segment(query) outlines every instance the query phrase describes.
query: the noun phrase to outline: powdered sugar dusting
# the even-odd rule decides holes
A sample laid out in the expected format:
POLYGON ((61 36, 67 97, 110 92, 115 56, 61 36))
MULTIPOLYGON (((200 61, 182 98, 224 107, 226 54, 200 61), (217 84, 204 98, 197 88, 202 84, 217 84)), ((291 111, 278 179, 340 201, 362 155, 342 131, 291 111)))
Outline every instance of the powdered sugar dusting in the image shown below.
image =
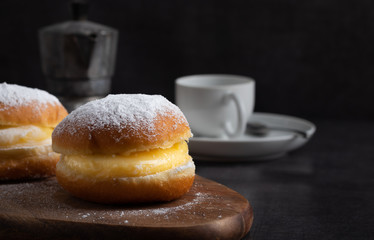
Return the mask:
MULTIPOLYGON (((179 124, 187 122, 183 114, 179 108, 160 95, 130 94, 118 94, 116 95, 109 95, 104 98, 90 102, 82 106, 75 110, 56 127, 54 134, 58 134, 62 131, 66 131, 73 135, 80 133, 76 130, 76 126, 86 126, 91 131, 108 127, 114 128, 120 130, 124 128, 129 129, 130 133, 134 133, 142 129, 143 133, 146 133, 148 137, 156 137, 154 121, 158 116, 173 115, 176 120, 174 128, 179 124)), ((120 139, 116 139, 116 141, 120 141, 120 139)))
POLYGON ((15 107, 15 106, 26 105, 33 102, 37 101, 41 104, 55 104, 59 103, 58 99, 54 96, 43 90, 32 88, 22 86, 14 84, 0 83, 0 103, 2 103, 6 106, 15 107))

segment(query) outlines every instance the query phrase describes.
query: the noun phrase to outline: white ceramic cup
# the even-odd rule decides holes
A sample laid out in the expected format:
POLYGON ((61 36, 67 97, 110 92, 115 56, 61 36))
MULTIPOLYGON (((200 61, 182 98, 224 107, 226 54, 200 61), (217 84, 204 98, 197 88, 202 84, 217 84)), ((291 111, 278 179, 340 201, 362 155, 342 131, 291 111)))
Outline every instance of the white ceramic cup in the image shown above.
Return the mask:
POLYGON ((185 115, 194 134, 200 136, 223 138, 234 138, 243 135, 245 131, 247 121, 253 112, 255 95, 255 81, 251 78, 243 76, 219 74, 204 74, 202 75, 194 75, 181 77, 176 80, 175 85, 175 91, 176 103, 185 115))

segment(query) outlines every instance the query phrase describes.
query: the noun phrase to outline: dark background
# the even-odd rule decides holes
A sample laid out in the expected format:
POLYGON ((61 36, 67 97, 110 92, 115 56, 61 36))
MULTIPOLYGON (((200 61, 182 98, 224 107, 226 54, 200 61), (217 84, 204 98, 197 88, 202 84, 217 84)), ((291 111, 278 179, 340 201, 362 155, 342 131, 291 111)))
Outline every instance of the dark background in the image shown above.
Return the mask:
MULTIPOLYGON (((113 93, 138 93, 161 94, 174 102, 174 81, 178 76, 203 73, 225 73, 245 75, 255 78, 257 86, 256 111, 282 113, 306 118, 361 119, 370 120, 374 119, 374 67, 374 2, 369 0, 342 1, 338 0, 235 0, 231 1, 213 0, 164 0, 160 1, 148 0, 92 0, 90 10, 89 19, 118 29, 120 33, 116 70, 113 79, 113 93)), ((37 32, 39 28, 69 19, 70 15, 67 1, 36 1, 2 0, 0 4, 0 27, 1 31, 0 66, 3 81, 41 88, 45 87, 40 65, 37 32)))
MULTIPOLYGON (((255 78, 257 90, 256 111, 271 112, 293 115, 312 120, 317 126, 317 133, 306 146, 276 161, 256 164, 235 163, 229 164, 197 162, 197 174, 224 184, 239 192, 251 202, 255 212, 255 220, 247 239, 373 239, 373 197, 374 181, 372 172, 374 160, 373 144, 374 140, 374 1, 369 0, 146 0, 92 0, 90 12, 90 20, 117 28, 120 33, 116 70, 113 80, 113 93, 138 93, 161 94, 174 101, 174 79, 183 75, 206 73, 225 73, 245 75, 255 78)), ((68 1, 56 0, 42 1, 1 0, 0 5, 0 69, 3 81, 41 88, 45 86, 41 70, 37 33, 38 29, 44 26, 67 20, 69 16, 68 1)))

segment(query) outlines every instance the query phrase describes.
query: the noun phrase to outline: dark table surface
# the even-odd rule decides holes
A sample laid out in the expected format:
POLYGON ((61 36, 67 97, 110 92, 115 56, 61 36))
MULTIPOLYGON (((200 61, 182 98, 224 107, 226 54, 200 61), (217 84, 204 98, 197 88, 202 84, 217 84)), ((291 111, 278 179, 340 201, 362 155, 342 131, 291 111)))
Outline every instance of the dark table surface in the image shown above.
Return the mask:
POLYGON ((266 162, 248 163, 210 163, 196 161, 197 169, 197 174, 213 180, 232 188, 248 199, 254 209, 254 222, 249 234, 243 239, 265 239, 269 240, 296 239, 374 239, 374 122, 365 121, 313 120, 318 129, 312 139, 303 147, 281 158, 266 162))

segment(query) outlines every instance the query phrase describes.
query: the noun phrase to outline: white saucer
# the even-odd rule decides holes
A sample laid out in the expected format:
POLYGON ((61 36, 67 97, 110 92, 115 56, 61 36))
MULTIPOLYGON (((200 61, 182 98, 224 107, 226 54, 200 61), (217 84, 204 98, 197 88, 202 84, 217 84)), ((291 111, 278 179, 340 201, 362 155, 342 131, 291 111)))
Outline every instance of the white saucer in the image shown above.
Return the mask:
POLYGON ((267 113, 254 113, 251 117, 250 121, 259 122, 263 123, 269 126, 284 127, 301 131, 305 133, 305 136, 291 131, 270 130, 266 136, 259 136, 245 135, 241 137, 233 139, 226 139, 203 137, 194 137, 189 140, 189 147, 190 154, 195 160, 214 161, 233 161, 237 160, 244 161, 255 161, 271 159, 281 156, 290 151, 297 149, 306 143, 312 136, 316 129, 314 124, 306 120, 294 117, 283 115, 267 113))

